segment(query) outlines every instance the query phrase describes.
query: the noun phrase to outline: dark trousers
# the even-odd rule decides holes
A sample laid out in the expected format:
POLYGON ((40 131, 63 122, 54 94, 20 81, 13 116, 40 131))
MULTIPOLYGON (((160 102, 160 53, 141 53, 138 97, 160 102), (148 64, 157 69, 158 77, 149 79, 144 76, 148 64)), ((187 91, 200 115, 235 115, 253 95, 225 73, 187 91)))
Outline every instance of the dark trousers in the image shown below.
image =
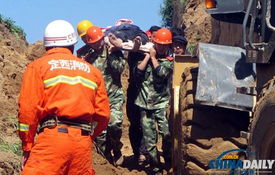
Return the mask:
POLYGON ((140 149, 143 135, 142 132, 140 121, 140 116, 139 107, 134 104, 134 101, 136 97, 137 91, 136 92, 137 89, 134 85, 130 83, 127 90, 127 94, 126 111, 128 119, 130 123, 129 130, 129 137, 131 145, 134 155, 138 157, 139 156, 141 152, 140 149))

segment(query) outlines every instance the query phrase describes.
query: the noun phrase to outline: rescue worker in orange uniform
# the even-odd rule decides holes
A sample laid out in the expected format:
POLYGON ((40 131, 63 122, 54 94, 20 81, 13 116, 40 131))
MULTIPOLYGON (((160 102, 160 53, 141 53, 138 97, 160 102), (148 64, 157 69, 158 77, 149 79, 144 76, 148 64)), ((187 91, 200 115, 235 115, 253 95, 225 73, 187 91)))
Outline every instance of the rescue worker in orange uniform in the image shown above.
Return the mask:
POLYGON ((72 54, 74 49, 74 45, 77 41, 77 36, 71 24, 63 20, 55 20, 47 25, 44 36, 44 45, 46 48, 46 55, 30 63, 25 70, 19 100, 19 123, 18 125, 19 135, 22 141, 23 157, 23 167, 22 175, 93 175, 95 173, 91 166, 91 152, 92 140, 106 128, 109 120, 110 112, 107 94, 104 85, 103 77, 98 69, 72 54), (97 122, 96 128, 92 129, 92 122, 97 122), (35 137, 37 130, 39 134, 35 137))

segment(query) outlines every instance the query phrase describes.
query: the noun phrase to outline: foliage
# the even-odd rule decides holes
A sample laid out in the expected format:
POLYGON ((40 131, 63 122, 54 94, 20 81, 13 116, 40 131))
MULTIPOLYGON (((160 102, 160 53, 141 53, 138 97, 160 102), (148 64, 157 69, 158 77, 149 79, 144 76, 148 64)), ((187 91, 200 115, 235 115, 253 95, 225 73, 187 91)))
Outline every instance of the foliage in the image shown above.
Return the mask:
POLYGON ((162 25, 165 27, 172 27, 173 17, 173 12, 174 8, 173 4, 173 0, 164 0, 163 3, 160 8, 160 13, 162 16, 162 25))
POLYGON ((191 52, 191 55, 196 55, 196 51, 198 46, 198 44, 194 42, 189 42, 187 46, 187 50, 190 54, 191 52))
POLYGON ((183 8, 187 5, 188 1, 189 0, 180 0, 180 4, 183 8))
POLYGON ((0 23, 6 24, 5 25, 9 30, 12 34, 20 38, 25 39, 26 35, 22 28, 16 25, 15 22, 16 21, 11 20, 13 19, 2 17, 4 16, 0 14, 0 23))
POLYGON ((0 138, 0 149, 1 151, 10 152, 18 156, 21 156, 22 155, 21 144, 19 143, 11 143, 7 142, 2 138, 0 138))
POLYGON ((173 25, 173 15, 182 16, 181 12, 182 14, 183 12, 185 7, 188 2, 188 0, 163 0, 163 3, 160 8, 160 13, 162 16, 162 25, 165 27, 172 27, 173 25), (174 10, 177 8, 180 10, 178 11, 174 10), (174 14, 175 12, 181 14, 174 14))
POLYGON ((0 121, 3 125, 0 126, 1 130, 0 131, 0 151, 9 152, 14 154, 18 156, 22 156, 21 143, 19 139, 12 139, 12 141, 8 141, 10 137, 14 138, 14 135, 17 129, 17 125, 15 121, 16 121, 17 117, 15 116, 2 116, 0 121), (9 128, 11 132, 12 133, 7 133, 5 128, 9 128))

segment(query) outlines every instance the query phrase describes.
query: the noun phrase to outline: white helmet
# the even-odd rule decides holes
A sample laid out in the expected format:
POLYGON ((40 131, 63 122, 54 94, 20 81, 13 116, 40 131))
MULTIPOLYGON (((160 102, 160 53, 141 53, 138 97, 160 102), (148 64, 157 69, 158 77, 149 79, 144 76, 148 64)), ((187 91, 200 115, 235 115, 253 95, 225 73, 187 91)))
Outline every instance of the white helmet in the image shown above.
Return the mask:
POLYGON ((73 27, 70 23, 64 20, 55 20, 48 24, 45 30, 44 35, 44 45, 45 47, 64 46, 68 46, 73 45, 77 43, 77 36, 73 27))

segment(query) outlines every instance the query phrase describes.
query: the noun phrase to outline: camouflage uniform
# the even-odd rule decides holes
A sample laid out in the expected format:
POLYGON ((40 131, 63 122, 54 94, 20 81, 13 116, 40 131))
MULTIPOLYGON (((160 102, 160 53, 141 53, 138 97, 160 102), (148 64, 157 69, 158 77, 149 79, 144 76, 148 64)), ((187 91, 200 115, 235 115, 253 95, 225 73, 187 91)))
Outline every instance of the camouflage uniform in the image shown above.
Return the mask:
POLYGON ((134 76, 138 86, 139 86, 139 90, 138 95, 135 101, 135 104, 140 107, 141 120, 141 124, 143 133, 143 137, 145 146, 150 158, 150 162, 151 166, 155 172, 160 170, 159 165, 160 164, 158 152, 156 145, 158 132, 157 134, 156 124, 160 134, 161 134, 163 138, 163 142, 162 146, 165 163, 170 164, 171 158, 171 139, 168 125, 168 121, 166 117, 166 108, 169 102, 169 80, 172 74, 173 68, 173 63, 172 59, 164 58, 157 58, 160 64, 155 70, 150 60, 149 61, 145 70, 144 71, 140 70, 136 67, 134 69, 134 76))
POLYGON ((108 54, 108 50, 105 48, 102 54, 100 55, 93 51, 87 58, 86 56, 86 61, 90 63, 94 66, 101 70, 105 83, 105 85, 108 95, 111 110, 111 114, 107 129, 103 131, 101 135, 96 138, 97 145, 107 159, 112 162, 121 156, 121 152, 120 150, 122 146, 122 142, 120 141, 122 133, 122 123, 123 119, 122 106, 125 99, 124 98, 121 82, 121 73, 123 72, 126 61, 123 57, 123 55, 121 51, 112 52, 111 54, 108 54), (111 151, 113 151, 114 157, 111 155, 111 151))

